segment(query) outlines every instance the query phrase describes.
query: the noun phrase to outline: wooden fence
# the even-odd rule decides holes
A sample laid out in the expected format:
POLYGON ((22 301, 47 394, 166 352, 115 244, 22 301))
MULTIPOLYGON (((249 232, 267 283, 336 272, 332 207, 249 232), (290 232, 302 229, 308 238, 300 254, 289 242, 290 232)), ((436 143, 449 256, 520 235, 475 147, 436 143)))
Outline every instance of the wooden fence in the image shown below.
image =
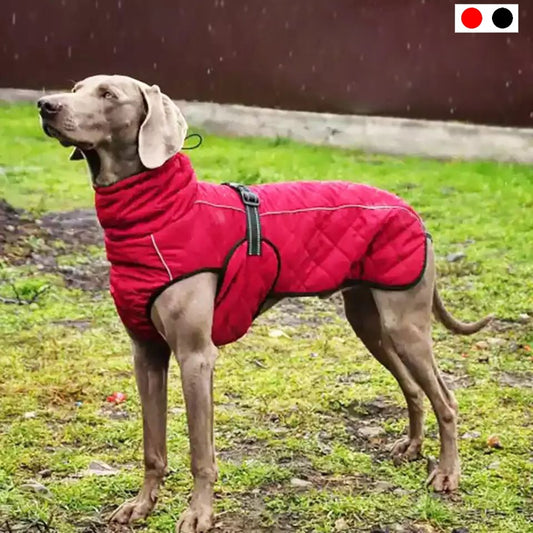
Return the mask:
POLYGON ((514 126, 533 126, 533 10, 522 0, 520 7, 520 34, 454 34, 454 2, 443 0, 2 0, 0 7, 0 87, 36 88, 69 88, 73 81, 95 73, 124 73, 158 85, 173 98, 304 110, 463 121, 514 126))

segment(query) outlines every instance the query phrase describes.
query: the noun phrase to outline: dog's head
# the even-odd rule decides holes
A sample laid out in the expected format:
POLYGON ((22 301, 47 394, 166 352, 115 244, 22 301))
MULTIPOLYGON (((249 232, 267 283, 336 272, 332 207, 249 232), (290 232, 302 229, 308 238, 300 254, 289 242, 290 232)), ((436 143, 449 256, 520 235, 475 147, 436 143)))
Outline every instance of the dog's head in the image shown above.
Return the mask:
POLYGON ((150 86, 127 76, 111 75, 100 75, 87 78, 75 84, 71 92, 55 94, 43 97, 38 101, 38 105, 42 126, 46 134, 57 139, 63 146, 75 146, 72 159, 79 159, 85 156, 88 161, 104 153, 109 154, 111 158, 130 157, 136 156, 144 168, 150 169, 157 168, 182 148, 187 129, 186 121, 178 108, 169 97, 161 93, 157 85, 150 86))

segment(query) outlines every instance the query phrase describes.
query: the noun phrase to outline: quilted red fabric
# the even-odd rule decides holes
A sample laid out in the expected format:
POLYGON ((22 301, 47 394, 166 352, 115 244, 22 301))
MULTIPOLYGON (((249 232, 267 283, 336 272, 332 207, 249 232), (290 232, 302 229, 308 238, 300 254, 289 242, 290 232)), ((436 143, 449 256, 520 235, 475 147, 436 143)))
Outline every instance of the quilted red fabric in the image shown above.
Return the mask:
POLYGON ((310 295, 333 290, 346 283, 364 283, 384 289, 405 289, 419 280, 425 268, 426 235, 423 223, 413 209, 393 194, 365 185, 342 182, 297 182, 249 187, 261 198, 259 210, 262 233, 261 256, 247 256, 245 209, 239 195, 228 186, 198 182, 188 158, 178 153, 159 168, 130 177, 110 186, 94 189, 97 215, 104 230, 107 256, 111 264, 110 289, 123 324, 141 340, 159 336, 149 318, 149 306, 166 286, 196 272, 211 271, 219 274, 212 335, 215 345, 221 345, 235 341, 247 332, 261 305, 269 295, 310 295))

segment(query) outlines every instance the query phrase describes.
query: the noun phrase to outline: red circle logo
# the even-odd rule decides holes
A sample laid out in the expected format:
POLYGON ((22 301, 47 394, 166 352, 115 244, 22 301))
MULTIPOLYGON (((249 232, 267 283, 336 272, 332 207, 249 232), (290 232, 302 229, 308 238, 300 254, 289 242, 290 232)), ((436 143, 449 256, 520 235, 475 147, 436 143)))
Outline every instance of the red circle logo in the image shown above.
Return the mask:
POLYGON ((462 23, 466 28, 472 29, 477 28, 481 24, 482 20, 482 14, 478 9, 474 8, 468 8, 462 13, 461 18, 462 23))

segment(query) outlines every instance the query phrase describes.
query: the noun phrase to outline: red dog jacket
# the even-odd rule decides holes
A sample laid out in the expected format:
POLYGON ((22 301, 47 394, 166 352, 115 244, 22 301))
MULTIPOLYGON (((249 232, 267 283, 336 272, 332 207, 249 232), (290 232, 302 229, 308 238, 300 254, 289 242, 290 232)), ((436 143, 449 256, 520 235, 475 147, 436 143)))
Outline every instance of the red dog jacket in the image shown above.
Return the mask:
POLYGON ((240 195, 229 186, 198 182, 188 158, 178 153, 159 168, 134 175, 110 186, 95 188, 97 216, 104 230, 107 256, 111 264, 110 289, 123 324, 139 339, 157 338, 158 334, 149 317, 151 304, 160 293, 171 284, 199 272, 216 272, 219 277, 215 306, 212 339, 217 346, 237 340, 246 332, 268 296, 313 295, 337 289, 344 285, 364 283, 373 287, 396 290, 405 289, 419 281, 424 272, 426 255, 426 233, 420 218, 411 207, 393 194, 365 185, 342 182, 299 182, 253 186, 245 195, 251 205, 258 197, 260 206, 245 205, 240 195))

